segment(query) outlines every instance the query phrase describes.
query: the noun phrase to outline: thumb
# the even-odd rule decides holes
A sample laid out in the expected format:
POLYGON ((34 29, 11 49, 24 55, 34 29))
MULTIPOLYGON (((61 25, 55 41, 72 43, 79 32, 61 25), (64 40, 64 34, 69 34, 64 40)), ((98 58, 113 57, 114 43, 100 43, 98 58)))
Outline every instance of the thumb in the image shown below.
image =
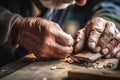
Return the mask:
POLYGON ((83 49, 85 42, 85 28, 82 29, 77 32, 76 40, 75 51, 76 53, 83 49))
POLYGON ((74 41, 71 35, 66 33, 63 31, 57 31, 57 33, 55 35, 56 42, 62 45, 67 46, 72 46, 74 42, 74 41))

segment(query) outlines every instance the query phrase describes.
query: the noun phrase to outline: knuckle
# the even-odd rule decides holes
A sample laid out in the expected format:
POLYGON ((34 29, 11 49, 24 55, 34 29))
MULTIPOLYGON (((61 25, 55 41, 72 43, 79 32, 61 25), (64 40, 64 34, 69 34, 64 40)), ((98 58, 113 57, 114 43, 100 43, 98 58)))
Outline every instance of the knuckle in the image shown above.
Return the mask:
POLYGON ((116 35, 116 39, 120 42, 120 33, 116 35))
POLYGON ((93 18, 91 22, 92 26, 91 24, 92 28, 92 30, 95 31, 97 31, 101 33, 104 31, 106 21, 102 18, 98 17, 94 18, 93 18))
POLYGON ((115 23, 110 21, 108 21, 107 24, 113 26, 115 26, 115 23))
POLYGON ((60 27, 59 24, 55 23, 54 24, 55 26, 60 27))
POLYGON ((107 27, 111 29, 111 27, 114 31, 116 28, 116 27, 115 23, 108 21, 106 24, 106 26, 109 26, 107 27))
POLYGON ((115 24, 112 22, 107 22, 106 24, 106 28, 104 32, 104 34, 110 38, 115 36, 115 33, 116 29, 115 31, 116 27, 115 24))
POLYGON ((103 22, 106 22, 106 20, 100 17, 96 17, 92 19, 92 22, 101 22, 99 21, 103 22))
POLYGON ((106 31, 110 32, 111 34, 115 34, 116 29, 116 25, 112 22, 107 22, 106 25, 106 31))

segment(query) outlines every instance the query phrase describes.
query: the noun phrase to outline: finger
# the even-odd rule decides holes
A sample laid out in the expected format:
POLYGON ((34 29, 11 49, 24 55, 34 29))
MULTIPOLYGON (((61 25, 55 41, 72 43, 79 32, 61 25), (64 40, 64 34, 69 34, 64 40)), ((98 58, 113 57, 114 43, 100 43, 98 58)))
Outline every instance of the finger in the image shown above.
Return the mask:
POLYGON ((66 33, 63 31, 57 31, 55 34, 55 38, 56 42, 57 42, 62 45, 67 46, 72 46, 74 42, 74 41, 71 35, 66 33))
POLYGON ((58 58, 63 58, 71 53, 72 53, 73 49, 73 47, 72 46, 68 47, 69 46, 63 46, 56 43, 54 47, 53 48, 54 50, 53 51, 50 55, 51 57, 58 58))
POLYGON ((112 57, 114 57, 118 54, 116 53, 120 53, 120 43, 119 45, 120 39, 120 33, 116 27, 116 32, 115 39, 117 43, 115 44, 117 44, 115 48, 113 49, 112 53, 112 57))
POLYGON ((85 28, 84 28, 80 30, 79 30, 77 34, 76 39, 75 51, 76 53, 83 49, 85 41, 85 28))
POLYGON ((107 22, 106 24, 106 28, 105 28, 104 32, 101 37, 100 44, 103 44, 100 46, 105 46, 114 36, 115 38, 115 28, 116 28, 115 24, 111 22, 107 22))
POLYGON ((53 47, 52 45, 52 48, 50 52, 46 51, 48 52, 43 51, 45 52, 41 52, 37 49, 35 49, 33 50, 36 57, 39 58, 65 58, 65 56, 70 55, 68 54, 72 53, 73 49, 71 45, 71 47, 63 46, 60 45, 56 43, 53 47))
POLYGON ((120 41, 120 33, 118 29, 116 27, 116 33, 115 38, 119 43, 120 41))
POLYGON ((110 58, 111 56, 111 52, 113 48, 113 47, 110 43, 109 45, 108 43, 107 48, 104 48, 109 50, 105 52, 104 51, 104 55, 107 57, 105 58, 110 58))
POLYGON ((111 58, 111 54, 107 54, 105 57, 108 59, 111 58))
POLYGON ((117 52, 114 51, 115 49, 116 51, 116 47, 115 47, 117 44, 115 39, 112 39, 106 46, 103 50, 102 48, 102 53, 107 56, 105 57, 108 58, 114 57, 117 52), (113 51, 114 52, 114 56, 113 53, 113 51), (105 50, 106 50, 106 51, 105 52, 105 50))
POLYGON ((100 52, 101 51, 101 47, 99 46, 97 46, 94 50, 93 48, 93 52, 100 52))
POLYGON ((98 41, 101 34, 102 33, 100 33, 96 31, 92 31, 90 34, 90 35, 88 39, 88 47, 93 50, 93 48, 94 50, 96 46, 98 41))
POLYGON ((57 42, 62 45, 69 46, 73 45, 74 41, 71 35, 64 32, 58 24, 53 22, 49 20, 48 20, 50 24, 52 29, 50 30, 54 33, 53 34, 55 37, 56 42, 57 42))
POLYGON ((59 24, 56 23, 51 21, 52 20, 48 20, 54 25, 52 26, 56 26, 56 27, 59 31, 63 31, 59 24))
MULTIPOLYGON (((116 45, 117 47, 117 43, 115 39, 113 39, 109 42, 108 42, 106 46, 101 50, 104 55, 108 54, 109 53, 114 53, 112 52, 116 53, 117 52, 113 51, 115 47, 116 45)), ((115 50, 116 50, 116 49, 115 48, 115 50)))
POLYGON ((118 52, 120 52, 120 44, 119 44, 113 49, 112 53, 112 57, 115 57, 118 52))
POLYGON ((120 52, 120 43, 119 45, 120 41, 120 33, 116 27, 116 36, 115 34, 116 45, 112 52, 112 57, 115 57, 118 52, 120 52))
POLYGON ((88 39, 88 46, 90 49, 94 49, 96 46, 98 42, 99 38, 103 32, 105 28, 105 22, 107 22, 103 19, 98 17, 96 18, 95 18, 91 21, 92 25, 90 26, 92 26, 92 30, 90 31, 90 35, 88 39))
POLYGON ((118 52, 116 56, 116 58, 120 59, 120 52, 118 52))
POLYGON ((105 47, 105 49, 109 49, 106 52, 102 51, 104 55, 106 55, 106 58, 111 58, 111 57, 114 57, 118 51, 120 51, 120 50, 117 50, 115 46, 117 46, 117 42, 116 42, 116 39, 113 39, 107 44, 107 46, 105 47), (107 54, 107 55, 106 54, 107 54))
POLYGON ((100 42, 99 40, 100 45, 102 48, 102 53, 104 54, 111 53, 111 49, 113 49, 114 48, 116 44, 116 40, 114 38, 116 33, 115 32, 115 28, 116 28, 114 23, 110 22, 109 21, 106 25, 105 31, 104 32, 100 38, 100 42))

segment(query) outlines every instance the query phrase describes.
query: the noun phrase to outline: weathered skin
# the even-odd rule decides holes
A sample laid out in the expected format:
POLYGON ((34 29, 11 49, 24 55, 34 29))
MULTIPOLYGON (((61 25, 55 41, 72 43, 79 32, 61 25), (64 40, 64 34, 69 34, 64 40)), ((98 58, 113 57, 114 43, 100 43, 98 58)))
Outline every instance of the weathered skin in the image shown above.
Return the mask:
MULTIPOLYGON (((72 53, 73 49, 72 46, 74 42, 73 38, 68 34, 63 31, 58 24, 55 23, 49 20, 44 20, 46 19, 32 17, 30 18, 22 18, 18 17, 14 22, 15 23, 13 28, 12 31, 12 35, 14 43, 16 43, 23 46, 24 47, 30 52, 32 52, 39 58, 63 58, 68 54, 72 53), (14 30, 15 29, 17 30, 14 30)), ((75 2, 80 6, 85 5, 86 1, 87 0, 67 0, 67 3, 66 0, 40 0, 43 5, 49 8, 56 8, 58 9, 65 8, 71 4, 75 2)))
POLYGON ((13 22, 15 22, 12 33, 15 40, 16 40, 15 43, 16 43, 23 46, 24 47, 30 52, 35 54, 38 58, 63 58, 68 54, 72 52, 73 48, 70 46, 72 46, 74 41, 72 37, 68 34, 63 31, 58 24, 53 22, 49 20, 44 19, 35 17, 31 17, 25 18, 19 17, 13 22), (17 33, 13 31, 18 31, 17 33))
POLYGON ((120 33, 116 27, 116 25, 112 22, 102 19, 104 18, 96 17, 89 21, 85 28, 78 31, 76 39, 76 42, 75 51, 78 52, 84 48, 86 46, 94 52, 100 52, 108 58, 115 57, 120 58, 120 33), (86 43, 88 45, 84 45, 84 46, 82 45, 86 43), (80 33, 81 31, 81 35, 80 33))

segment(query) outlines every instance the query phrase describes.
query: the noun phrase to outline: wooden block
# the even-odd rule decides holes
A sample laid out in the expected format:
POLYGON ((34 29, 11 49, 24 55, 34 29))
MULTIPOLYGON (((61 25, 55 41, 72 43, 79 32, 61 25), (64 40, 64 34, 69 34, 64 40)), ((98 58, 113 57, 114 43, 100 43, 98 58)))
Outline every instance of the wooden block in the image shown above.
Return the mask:
POLYGON ((102 54, 100 53, 93 53, 89 51, 83 51, 85 52, 81 52, 75 55, 74 57, 75 57, 79 60, 89 62, 93 62, 102 57, 102 54))
POLYGON ((88 69, 74 69, 76 70, 72 70, 68 71, 68 76, 70 79, 79 80, 120 80, 120 72, 119 71, 115 71, 101 70, 94 70, 90 69, 92 70, 88 69))

